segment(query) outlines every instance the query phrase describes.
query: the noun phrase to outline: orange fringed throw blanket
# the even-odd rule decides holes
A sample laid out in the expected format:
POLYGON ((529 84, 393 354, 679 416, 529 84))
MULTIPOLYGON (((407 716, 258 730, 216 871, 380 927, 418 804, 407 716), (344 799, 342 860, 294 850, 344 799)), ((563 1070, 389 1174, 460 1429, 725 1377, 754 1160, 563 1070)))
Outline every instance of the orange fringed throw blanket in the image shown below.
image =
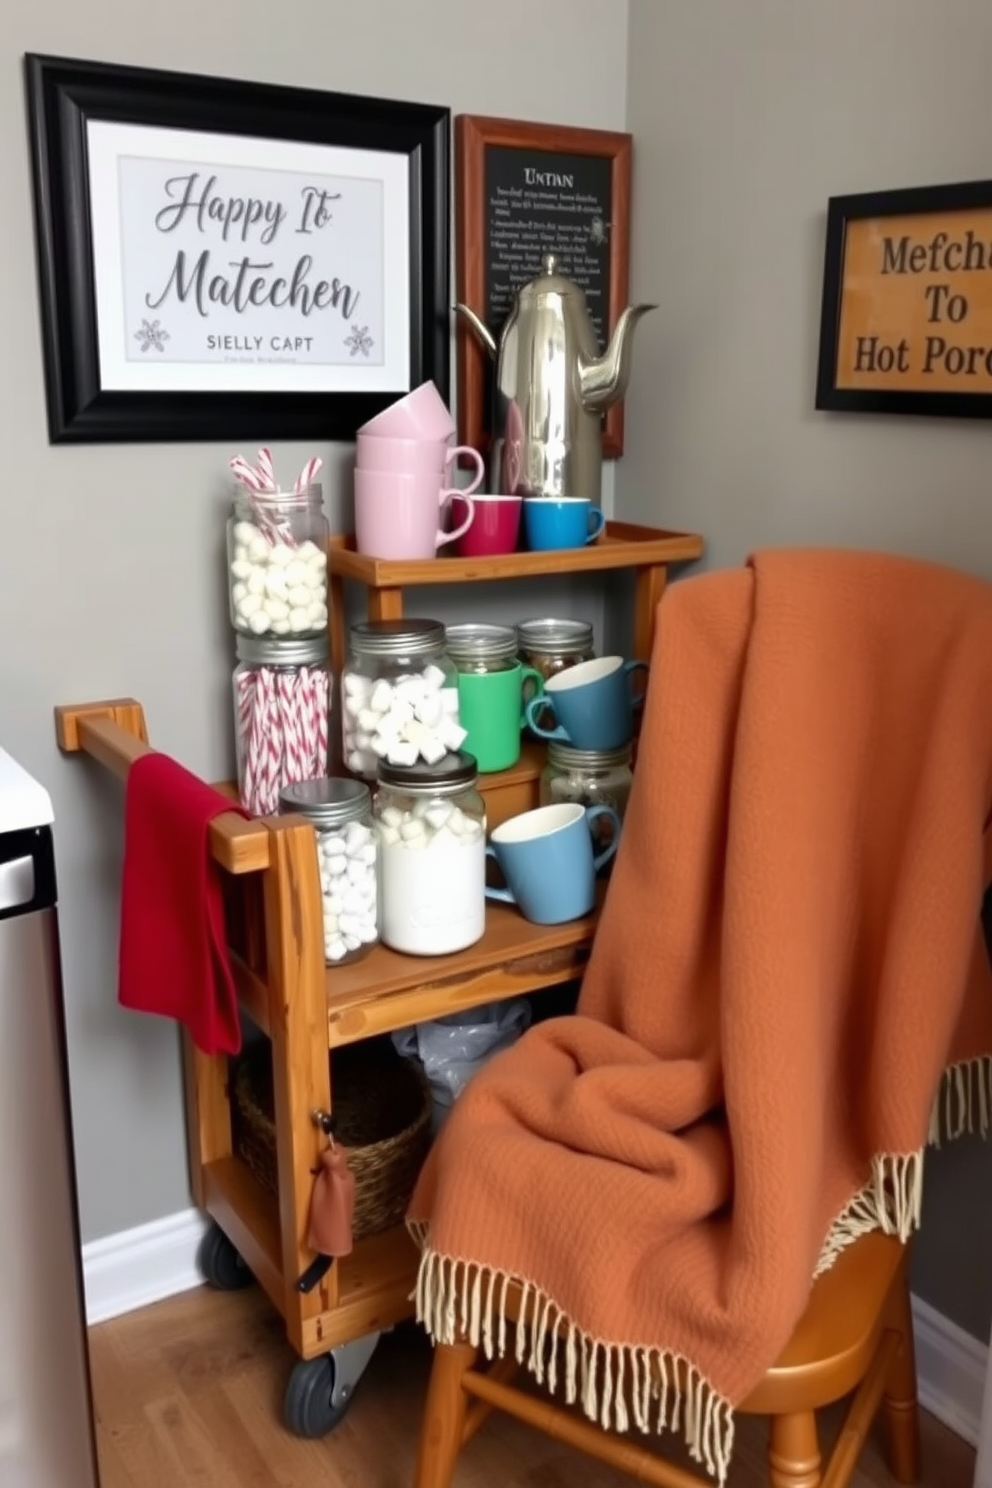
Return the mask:
POLYGON ((723 1483, 732 1448, 733 1410, 776 1359, 805 1308, 812 1281, 844 1247, 875 1227, 907 1237, 918 1221, 926 1142, 987 1126, 992 1095, 992 978, 980 926, 981 900, 991 872, 987 830, 992 802, 992 586, 932 565, 860 553, 766 551, 739 570, 683 579, 662 600, 636 776, 618 856, 576 1015, 540 1023, 477 1076, 460 1098, 421 1175, 408 1217, 423 1249, 417 1289, 418 1315, 438 1342, 466 1334, 491 1356, 513 1348, 535 1376, 610 1428, 681 1429, 694 1456, 723 1483), (501 1304, 508 1278, 523 1283, 522 1328, 506 1320, 501 1304))

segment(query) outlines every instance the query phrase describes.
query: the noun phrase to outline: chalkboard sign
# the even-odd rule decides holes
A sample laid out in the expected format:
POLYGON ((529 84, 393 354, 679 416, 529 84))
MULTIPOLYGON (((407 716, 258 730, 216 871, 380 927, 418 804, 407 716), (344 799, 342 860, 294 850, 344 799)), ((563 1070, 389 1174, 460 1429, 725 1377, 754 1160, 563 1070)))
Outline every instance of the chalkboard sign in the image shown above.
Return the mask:
POLYGON ((542 255, 552 250, 558 257, 558 270, 583 288, 601 352, 608 341, 610 253, 612 221, 612 162, 606 157, 491 146, 485 152, 485 320, 495 334, 507 318, 515 291, 540 272, 542 255))
MULTIPOLYGON (((560 272, 583 288, 601 352, 628 300, 629 220, 631 137, 625 134, 534 124, 464 115, 455 122, 457 190, 457 298, 478 313, 497 339, 518 289, 541 272, 541 256, 554 251, 560 272)), ((489 445, 492 361, 466 326, 458 330, 458 403, 459 441, 485 451, 489 445)), ((616 458, 623 450, 623 409, 620 403, 609 410, 604 421, 603 455, 616 458)))

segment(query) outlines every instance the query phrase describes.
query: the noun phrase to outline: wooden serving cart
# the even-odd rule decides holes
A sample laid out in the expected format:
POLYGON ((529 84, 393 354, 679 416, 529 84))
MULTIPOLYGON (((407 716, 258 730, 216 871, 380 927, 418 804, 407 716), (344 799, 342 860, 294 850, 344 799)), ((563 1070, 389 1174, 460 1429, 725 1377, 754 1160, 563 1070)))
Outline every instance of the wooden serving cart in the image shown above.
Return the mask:
MULTIPOLYGON (((596 915, 556 927, 530 924, 513 907, 489 903, 483 940, 460 954, 411 958, 378 945, 361 961, 330 969, 324 964, 321 895, 314 829, 299 815, 247 820, 234 812, 216 817, 210 828, 210 854, 226 874, 228 938, 236 987, 243 1011, 271 1044, 278 1195, 270 1194, 237 1153, 232 1132, 232 1079, 228 1058, 204 1056, 183 1036, 190 1182, 196 1203, 213 1222, 200 1255, 206 1281, 229 1289, 256 1278, 285 1320, 287 1336, 298 1358, 285 1391, 285 1423, 300 1436, 323 1436, 341 1418, 382 1331, 411 1316, 417 1254, 403 1225, 358 1241, 352 1253, 322 1272, 306 1243, 314 1169, 325 1142, 324 1124, 335 1109, 328 1052, 423 1021, 565 983, 581 975, 592 941, 596 915)), ((332 655, 338 667, 343 657, 343 580, 367 585, 369 616, 399 617, 405 586, 489 580, 553 573, 627 568, 635 570, 635 657, 650 657, 655 610, 671 563, 691 561, 703 551, 700 537, 611 524, 598 544, 573 552, 523 554, 479 561, 448 559, 431 563, 384 563, 355 555, 348 539, 330 539, 332 655)), ((124 781, 133 762, 150 749, 142 706, 131 698, 56 708, 58 745, 68 753, 84 752, 124 781)), ((536 804, 544 747, 526 745, 517 767, 481 780, 489 827, 536 804)), ((234 798, 237 789, 226 783, 219 788, 234 798)))

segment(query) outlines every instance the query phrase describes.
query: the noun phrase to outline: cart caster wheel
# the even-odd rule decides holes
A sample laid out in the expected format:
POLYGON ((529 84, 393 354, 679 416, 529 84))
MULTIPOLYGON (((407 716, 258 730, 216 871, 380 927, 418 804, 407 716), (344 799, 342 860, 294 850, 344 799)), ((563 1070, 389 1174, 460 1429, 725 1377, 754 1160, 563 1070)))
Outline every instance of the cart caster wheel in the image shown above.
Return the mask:
POLYGON ((206 1233, 201 1244, 198 1258, 200 1269, 208 1285, 220 1291, 237 1291, 250 1286, 254 1280, 252 1273, 236 1249, 218 1225, 212 1224, 206 1233))
POLYGON ((331 1432, 346 1415, 353 1399, 350 1390, 336 1405, 333 1399, 336 1377, 335 1361, 329 1353, 316 1359, 299 1361, 290 1374, 284 1397, 284 1422, 289 1431, 299 1437, 313 1439, 322 1438, 331 1432))

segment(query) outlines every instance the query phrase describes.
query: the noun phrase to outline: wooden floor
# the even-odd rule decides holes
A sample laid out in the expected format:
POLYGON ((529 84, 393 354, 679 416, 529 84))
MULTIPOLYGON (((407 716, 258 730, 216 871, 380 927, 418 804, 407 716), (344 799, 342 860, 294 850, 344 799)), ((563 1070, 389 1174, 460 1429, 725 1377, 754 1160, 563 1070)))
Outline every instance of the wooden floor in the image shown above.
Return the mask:
MULTIPOLYGON (((384 1338, 359 1386, 352 1409, 333 1434, 319 1443, 292 1438, 281 1426, 281 1397, 291 1360, 280 1319, 257 1290, 225 1295, 203 1289, 99 1326, 90 1335, 103 1488, 405 1488, 409 1488, 430 1353, 425 1337, 411 1324, 384 1338)), ((461 1457, 456 1488, 629 1488, 629 1480, 505 1417, 492 1416, 461 1457)), ((932 1418, 923 1416, 924 1488, 971 1488, 975 1453, 932 1418)), ((730 1488, 767 1488, 763 1467, 765 1423, 741 1418, 730 1488)), ((878 1443, 870 1442, 851 1488, 890 1484, 878 1443)), ((839 1419, 834 1411, 823 1427, 828 1440, 839 1419)))

